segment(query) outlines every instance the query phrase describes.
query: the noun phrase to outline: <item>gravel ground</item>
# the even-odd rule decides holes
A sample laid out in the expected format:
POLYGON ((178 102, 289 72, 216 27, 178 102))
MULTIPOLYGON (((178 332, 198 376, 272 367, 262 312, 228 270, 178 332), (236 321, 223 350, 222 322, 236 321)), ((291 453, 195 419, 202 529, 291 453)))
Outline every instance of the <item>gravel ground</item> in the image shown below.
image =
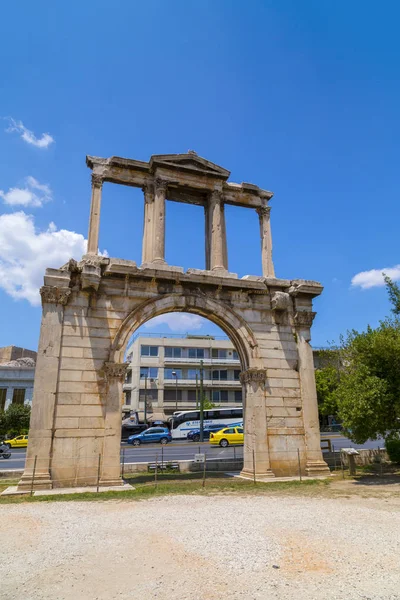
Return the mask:
POLYGON ((0 506, 0 530, 3 549, 0 565, 0 599, 21 599, 93 600, 114 599, 176 599, 217 600, 224 597, 234 600, 271 599, 319 600, 342 599, 400 600, 400 503, 363 499, 338 499, 267 496, 173 496, 142 501, 68 502, 4 505, 0 506))

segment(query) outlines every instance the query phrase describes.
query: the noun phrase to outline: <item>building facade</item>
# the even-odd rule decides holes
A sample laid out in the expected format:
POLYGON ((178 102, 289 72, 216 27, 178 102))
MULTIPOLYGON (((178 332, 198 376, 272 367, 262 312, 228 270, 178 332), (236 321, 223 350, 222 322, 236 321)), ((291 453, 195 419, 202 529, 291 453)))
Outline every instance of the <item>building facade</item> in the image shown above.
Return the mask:
POLYGON ((242 406, 242 385, 239 379, 241 368, 239 357, 234 347, 228 338, 221 337, 188 335, 184 336, 166 337, 150 335, 136 337, 127 352, 128 369, 124 387, 124 410, 138 411, 140 416, 144 416, 145 398, 147 398, 147 415, 154 418, 165 419, 175 411, 195 409, 200 401, 200 367, 203 360, 203 387, 205 400, 217 405, 229 407, 242 406), (196 389, 196 374, 198 384, 196 389))
POLYGON ((0 348, 0 411, 5 410, 12 404, 31 404, 32 400, 34 383, 36 355, 36 352, 13 346, 0 348))

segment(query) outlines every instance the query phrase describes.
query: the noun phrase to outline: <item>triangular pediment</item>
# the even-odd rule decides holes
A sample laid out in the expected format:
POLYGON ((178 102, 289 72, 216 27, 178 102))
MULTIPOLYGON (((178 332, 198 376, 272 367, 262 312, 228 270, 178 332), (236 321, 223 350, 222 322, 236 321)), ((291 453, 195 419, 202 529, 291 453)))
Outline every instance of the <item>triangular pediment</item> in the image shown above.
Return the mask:
POLYGON ((229 177, 230 172, 222 167, 203 158, 193 152, 189 152, 184 154, 153 155, 149 162, 151 170, 157 167, 171 168, 175 170, 190 171, 214 176, 225 180, 229 177))

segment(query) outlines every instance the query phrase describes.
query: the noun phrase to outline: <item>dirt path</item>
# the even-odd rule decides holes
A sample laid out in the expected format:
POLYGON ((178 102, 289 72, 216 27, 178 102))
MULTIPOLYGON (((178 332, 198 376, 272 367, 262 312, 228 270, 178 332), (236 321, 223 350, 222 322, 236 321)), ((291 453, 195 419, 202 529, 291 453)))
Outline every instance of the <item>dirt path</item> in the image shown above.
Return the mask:
POLYGON ((154 598, 212 600, 224 597, 231 599, 253 599, 400 600, 400 486, 392 488, 391 494, 381 486, 360 489, 354 483, 337 481, 318 497, 285 495, 207 496, 173 496, 142 501, 70 502, 6 505, 0 506, 0 534, 7 551, 0 562, 0 599, 42 599, 77 600, 84 599, 150 599, 154 598))

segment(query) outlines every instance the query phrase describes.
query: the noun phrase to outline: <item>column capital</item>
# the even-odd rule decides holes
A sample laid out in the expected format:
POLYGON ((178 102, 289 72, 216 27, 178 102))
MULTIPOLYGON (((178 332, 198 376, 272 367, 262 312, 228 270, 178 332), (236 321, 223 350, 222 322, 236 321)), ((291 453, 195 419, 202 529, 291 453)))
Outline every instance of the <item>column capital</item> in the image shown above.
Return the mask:
POLYGON ((42 304, 49 303, 65 305, 67 304, 69 296, 71 295, 71 289, 67 288, 59 288, 55 286, 42 286, 40 289, 42 304))
POLYGON ((153 199, 154 197, 155 187, 153 183, 149 182, 147 183, 146 183, 142 186, 142 190, 145 196, 145 199, 153 199))
POLYGON ((222 190, 218 189, 214 189, 214 190, 210 192, 210 199, 214 202, 222 203, 223 201, 223 194, 222 190))
POLYGON ((311 328, 314 319, 316 315, 316 312, 308 311, 299 311, 294 314, 294 323, 297 328, 302 329, 311 328))
POLYGON ((122 380, 125 378, 126 372, 129 365, 128 361, 127 363, 104 362, 104 369, 107 380, 115 378, 122 380))
POLYGON ((101 189, 103 184, 103 178, 101 175, 94 173, 92 173, 91 178, 93 187, 96 187, 101 189))
POLYGON ((271 208, 270 206, 265 206, 263 205, 257 208, 256 207, 256 211, 259 216, 259 217, 270 216, 271 208))
POLYGON ((158 177, 154 179, 154 185, 155 191, 162 191, 166 192, 168 187, 168 181, 158 177))
POLYGON ((255 382, 260 385, 266 382, 267 378, 267 370, 265 369, 251 368, 247 370, 240 373, 240 380, 242 384, 251 383, 255 382))

